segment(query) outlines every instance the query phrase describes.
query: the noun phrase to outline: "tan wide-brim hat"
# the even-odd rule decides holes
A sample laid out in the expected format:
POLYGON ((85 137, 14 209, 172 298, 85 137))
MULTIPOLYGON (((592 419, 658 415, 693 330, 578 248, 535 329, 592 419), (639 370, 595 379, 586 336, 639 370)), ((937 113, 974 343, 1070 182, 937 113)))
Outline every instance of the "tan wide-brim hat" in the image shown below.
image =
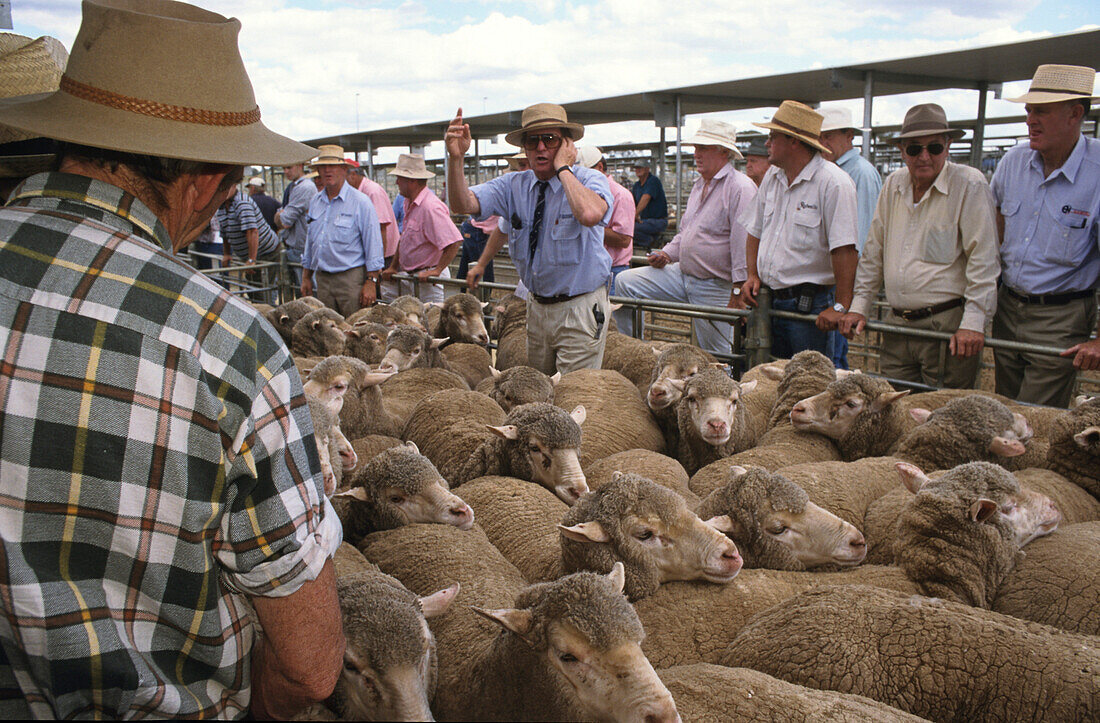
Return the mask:
POLYGON ((413 179, 428 179, 434 177, 436 174, 426 169, 425 160, 423 156, 411 154, 401 154, 398 159, 396 167, 387 174, 395 176, 413 179))
POLYGON ((915 105, 908 110, 903 121, 901 131, 894 139, 901 140, 939 134, 943 134, 952 139, 961 138, 966 132, 961 129, 954 129, 949 127, 944 109, 940 105, 933 103, 915 105))
MULTIPOLYGON (((46 35, 35 39, 12 33, 0 33, 0 99, 18 98, 18 102, 44 98, 48 94, 57 90, 68 59, 68 53, 60 41, 46 35), (31 95, 40 95, 40 98, 26 98, 31 95)), ((0 144, 33 138, 37 136, 0 123, 0 144)))
POLYGON ((1019 97, 1006 99, 1010 102, 1040 104, 1076 100, 1095 99, 1094 88, 1096 72, 1093 68, 1082 66, 1045 64, 1039 66, 1036 70, 1027 93, 1019 97))
POLYGON ((766 123, 752 123, 758 127, 776 131, 803 141, 821 151, 825 152, 829 150, 821 143, 820 135, 823 116, 808 106, 799 102, 787 100, 782 102, 770 122, 766 123))
POLYGON ((505 137, 506 142, 512 145, 522 147, 524 135, 529 132, 535 132, 557 128, 565 128, 569 130, 574 141, 582 139, 585 130, 582 125, 575 123, 570 123, 565 110, 559 105, 548 103, 538 103, 524 109, 521 118, 521 128, 510 132, 505 137))
POLYGON ((319 156, 310 162, 311 167, 315 167, 325 165, 336 165, 348 167, 348 165, 344 156, 344 149, 339 145, 322 145, 318 148, 319 156))
POLYGON ((683 142, 688 145, 703 145, 720 146, 730 150, 734 158, 740 159, 744 158, 736 145, 736 127, 732 124, 720 120, 703 118, 700 127, 693 137, 683 142))
POLYGON ((262 124, 252 87, 238 49, 239 21, 183 3, 157 0, 83 0, 83 19, 58 91, 46 98, 0 109, 0 122, 34 135, 110 150, 186 160, 235 165, 257 164, 278 166, 306 161, 317 153, 314 149, 273 132, 262 124))

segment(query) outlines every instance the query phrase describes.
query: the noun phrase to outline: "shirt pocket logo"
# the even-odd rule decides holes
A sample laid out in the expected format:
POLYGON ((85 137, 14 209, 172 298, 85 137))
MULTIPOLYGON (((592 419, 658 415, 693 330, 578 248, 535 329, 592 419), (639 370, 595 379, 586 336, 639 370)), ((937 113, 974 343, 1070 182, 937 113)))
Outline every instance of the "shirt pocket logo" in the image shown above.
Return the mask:
POLYGON ((1041 252, 1044 259, 1062 266, 1074 267, 1083 262, 1090 248, 1088 223, 1090 215, 1087 211, 1081 211, 1069 204, 1057 205, 1048 202, 1046 209, 1048 215, 1053 218, 1054 223, 1041 217, 1040 221, 1046 220, 1049 226, 1044 229, 1041 223, 1036 237, 1045 241, 1041 252))

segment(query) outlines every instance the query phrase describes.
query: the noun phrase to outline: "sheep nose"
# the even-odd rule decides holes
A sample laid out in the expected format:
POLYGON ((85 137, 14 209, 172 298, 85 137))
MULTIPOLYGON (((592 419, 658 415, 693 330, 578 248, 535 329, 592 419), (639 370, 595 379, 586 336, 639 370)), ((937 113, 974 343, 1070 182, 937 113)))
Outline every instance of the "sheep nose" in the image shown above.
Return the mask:
POLYGON ((471 511, 468 505, 462 504, 450 508, 449 511, 453 516, 460 518, 464 518, 470 515, 471 511))
POLYGON ((866 543, 864 538, 862 534, 858 534, 858 535, 849 540, 849 546, 853 548, 860 549, 866 547, 866 543))
POLYGON ((707 424, 710 429, 717 433, 721 433, 725 431, 726 427, 726 423, 721 420, 710 420, 707 424))
POLYGON ((483 345, 487 344, 489 340, 487 333, 479 333, 476 338, 479 343, 483 345))
POLYGON ((665 397, 669 394, 666 389, 654 387, 649 392, 650 396, 655 399, 660 399, 665 397))

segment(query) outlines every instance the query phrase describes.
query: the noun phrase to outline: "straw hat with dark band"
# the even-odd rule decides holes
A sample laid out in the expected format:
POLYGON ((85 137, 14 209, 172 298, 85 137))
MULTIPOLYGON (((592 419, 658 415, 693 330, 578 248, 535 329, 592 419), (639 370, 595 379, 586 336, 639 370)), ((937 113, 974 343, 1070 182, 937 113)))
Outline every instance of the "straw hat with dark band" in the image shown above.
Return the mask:
POLYGON ((894 139, 901 140, 926 136, 942 134, 952 139, 961 138, 966 132, 961 129, 953 129, 949 127, 944 109, 940 105, 933 103, 915 105, 908 110, 903 121, 901 132, 894 139))
POLYGON ((1052 64, 1043 64, 1036 69, 1028 93, 1016 98, 1006 99, 1012 102, 1038 104, 1077 100, 1093 99, 1099 97, 1093 94, 1096 71, 1090 67, 1052 64))
POLYGON ((524 109, 521 118, 521 128, 510 132, 505 137, 506 142, 512 145, 522 147, 524 135, 529 132, 534 132, 559 128, 565 128, 569 130, 574 141, 581 139, 585 133, 582 125, 568 122, 566 111, 559 105, 548 103, 538 103, 524 109))
POLYGON ((773 130, 798 139, 821 151, 829 150, 820 142, 820 135, 823 116, 808 106, 795 101, 786 100, 782 102, 770 122, 766 123, 752 123, 758 127, 773 130))
POLYGON ((109 5, 87 0, 83 4, 83 19, 58 91, 43 99, 0 108, 0 121, 31 134, 109 150, 194 161, 229 164, 285 165, 302 162, 315 155, 314 149, 272 132, 260 122, 260 112, 237 46, 240 22, 193 6, 169 0, 109 0, 109 5))
POLYGON ((318 148, 319 156, 310 162, 311 167, 326 165, 331 165, 348 166, 347 162, 344 156, 344 149, 339 145, 322 145, 318 148))

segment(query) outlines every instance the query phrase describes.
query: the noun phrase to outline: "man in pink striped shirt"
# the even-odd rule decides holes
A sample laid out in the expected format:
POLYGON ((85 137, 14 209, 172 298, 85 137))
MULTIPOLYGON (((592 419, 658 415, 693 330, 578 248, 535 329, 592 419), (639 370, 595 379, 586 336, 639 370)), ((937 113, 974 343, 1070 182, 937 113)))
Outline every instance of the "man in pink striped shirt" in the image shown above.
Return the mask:
MULTIPOLYGON (((747 232, 737 219, 750 206, 756 195, 756 187, 748 177, 734 168, 731 161, 742 157, 735 144, 736 132, 732 124, 704 118, 699 131, 688 143, 695 146, 695 164, 700 176, 694 183, 676 237, 661 250, 652 252, 648 258, 650 266, 626 270, 616 279, 617 295, 626 297, 684 302, 692 304, 725 307, 733 300, 733 293, 747 278, 745 246, 747 232)), ((728 323, 697 319, 693 321, 693 334, 699 346, 712 353, 730 354, 731 327, 728 323)), ((633 309, 624 307, 615 313, 618 328, 625 334, 633 334, 633 309)))
POLYGON ((607 177, 614 201, 611 219, 604 229, 604 246, 611 258, 612 279, 609 293, 615 294, 615 278, 622 272, 629 269, 633 251, 634 216, 637 209, 631 192, 613 179, 607 172, 601 149, 594 146, 578 147, 578 162, 585 166, 599 171, 607 177))

